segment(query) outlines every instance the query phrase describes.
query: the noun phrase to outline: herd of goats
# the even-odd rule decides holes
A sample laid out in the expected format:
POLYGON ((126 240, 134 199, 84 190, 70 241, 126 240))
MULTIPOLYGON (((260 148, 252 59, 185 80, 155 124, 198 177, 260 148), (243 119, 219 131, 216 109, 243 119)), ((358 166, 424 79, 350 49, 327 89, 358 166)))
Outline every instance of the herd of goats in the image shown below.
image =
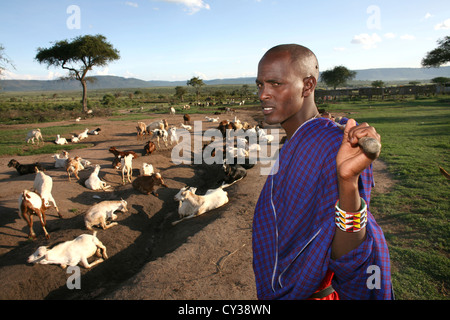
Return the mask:
MULTIPOLYGON (((84 215, 85 226, 89 230, 94 231, 92 235, 84 233, 73 240, 61 243, 53 247, 41 246, 28 258, 27 263, 52 264, 57 264, 63 267, 81 265, 86 268, 90 268, 108 258, 105 247, 96 236, 95 226, 105 229, 112 227, 118 223, 113 221, 117 219, 116 211, 127 212, 127 201, 123 200, 102 201, 90 207, 84 215), (95 255, 100 258, 90 264, 87 259, 95 255)), ((51 207, 55 208, 60 218, 62 218, 52 193, 53 182, 51 177, 44 173, 45 169, 40 163, 26 164, 21 164, 13 158, 7 166, 15 168, 20 175, 29 174, 35 174, 33 189, 24 189, 18 199, 20 216, 27 222, 29 229, 29 239, 36 240, 36 235, 33 230, 33 216, 37 216, 47 239, 51 238, 46 229, 46 210, 51 207)), ((224 181, 220 187, 207 190, 204 195, 196 195, 197 188, 190 186, 182 187, 173 199, 178 202, 178 213, 180 219, 171 223, 174 225, 184 220, 193 218, 224 205, 229 201, 227 193, 224 189, 244 178, 248 170, 255 165, 247 161, 241 165, 236 162, 227 163, 223 162, 224 181)), ((231 153, 235 160, 240 154, 247 158, 251 150, 258 150, 258 143, 263 140, 267 143, 272 142, 273 136, 266 134, 265 130, 256 125, 251 127, 247 122, 242 123, 236 116, 233 121, 224 120, 220 122, 218 118, 204 117, 209 122, 217 122, 218 128, 224 137, 223 144, 224 158, 231 153), (245 132, 245 138, 237 138, 237 147, 225 144, 226 136, 231 131, 245 132), (253 134, 256 138, 257 144, 248 144, 254 139, 249 139, 253 134)), ((122 183, 130 182, 133 188, 145 194, 152 194, 157 197, 155 186, 167 187, 160 173, 154 172, 152 164, 144 163, 139 169, 140 175, 132 180, 133 161, 138 155, 133 151, 119 151, 114 146, 108 150, 115 156, 112 166, 122 171, 122 183)), ((160 145, 160 138, 166 146, 178 143, 178 139, 175 126, 169 127, 168 122, 164 119, 148 124, 139 121, 137 125, 137 138, 140 139, 147 135, 151 137, 144 147, 144 155, 151 155, 160 145)), ((79 180, 78 172, 92 163, 78 156, 71 158, 67 152, 62 151, 62 155, 54 154, 55 168, 65 168, 69 181, 74 177, 79 180)), ((84 183, 86 187, 92 190, 106 190, 111 187, 98 177, 100 166, 95 164, 93 171, 84 183)), ((78 142, 86 138, 90 135, 98 135, 102 129, 98 128, 90 131, 87 129, 78 135, 72 137, 71 142, 78 142)), ((29 132, 26 139, 27 143, 43 142, 42 135, 39 129, 34 129, 29 132)), ((185 113, 181 127, 186 130, 192 130, 190 123, 190 116, 185 113)), ((55 144, 67 144, 67 140, 57 135, 55 144)))

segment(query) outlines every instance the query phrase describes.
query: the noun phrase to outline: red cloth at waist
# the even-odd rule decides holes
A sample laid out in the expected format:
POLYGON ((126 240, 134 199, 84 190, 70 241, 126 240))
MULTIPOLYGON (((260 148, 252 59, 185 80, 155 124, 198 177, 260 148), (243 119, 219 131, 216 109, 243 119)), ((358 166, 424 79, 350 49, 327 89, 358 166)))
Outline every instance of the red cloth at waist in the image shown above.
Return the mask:
MULTIPOLYGON (((328 270, 318 289, 314 292, 316 293, 326 288, 331 285, 333 276, 334 276, 334 272, 328 270)), ((325 297, 321 298, 310 298, 307 300, 339 300, 339 296, 337 292, 335 291, 325 297)))

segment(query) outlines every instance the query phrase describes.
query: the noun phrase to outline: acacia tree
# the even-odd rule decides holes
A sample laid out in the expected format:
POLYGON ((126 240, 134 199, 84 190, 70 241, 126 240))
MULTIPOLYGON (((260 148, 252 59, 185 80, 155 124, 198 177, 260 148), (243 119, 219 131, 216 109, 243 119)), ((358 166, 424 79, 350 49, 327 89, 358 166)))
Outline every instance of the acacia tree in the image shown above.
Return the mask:
POLYGON ((423 59, 421 63, 423 67, 427 67, 429 68, 433 67, 438 68, 439 66, 448 62, 450 62, 450 36, 446 36, 445 38, 438 41, 439 46, 435 49, 427 53, 427 55, 423 59))
POLYGON ((197 100, 197 104, 199 103, 199 99, 200 91, 201 88, 204 84, 203 80, 198 77, 194 77, 187 81, 187 85, 195 88, 197 100))
POLYGON ((343 66, 338 66, 330 70, 328 70, 321 73, 320 77, 321 81, 325 82, 328 86, 332 86, 335 90, 337 86, 346 85, 346 82, 352 79, 356 76, 356 72, 350 70, 343 66))
POLYGON ((35 59, 40 63, 46 64, 47 68, 52 67, 60 67, 69 71, 68 79, 75 79, 81 82, 83 90, 82 104, 84 113, 88 111, 87 106, 87 81, 90 79, 85 75, 94 67, 99 67, 106 66, 109 62, 120 59, 119 51, 106 41, 106 38, 102 35, 90 36, 92 35, 78 36, 70 42, 67 40, 57 41, 51 48, 38 48, 35 59))
POLYGON ((2 75, 3 71, 8 70, 6 69, 7 65, 9 65, 14 68, 14 66, 12 62, 6 55, 4 52, 4 48, 0 43, 0 76, 2 75))

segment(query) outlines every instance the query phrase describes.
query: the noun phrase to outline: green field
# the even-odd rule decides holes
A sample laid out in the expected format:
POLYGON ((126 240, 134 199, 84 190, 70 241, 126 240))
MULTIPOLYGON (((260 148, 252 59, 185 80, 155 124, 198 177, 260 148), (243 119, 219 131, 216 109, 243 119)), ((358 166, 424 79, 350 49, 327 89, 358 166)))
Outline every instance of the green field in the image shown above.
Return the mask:
POLYGON ((375 102, 343 103, 329 106, 328 110, 338 112, 349 112, 358 121, 364 121, 374 126, 381 135, 382 143, 382 152, 380 158, 387 163, 390 176, 397 182, 390 193, 384 194, 376 194, 371 203, 371 210, 383 228, 389 247, 392 263, 392 276, 396 299, 449 299, 450 262, 449 257, 450 241, 450 182, 439 172, 439 166, 450 172, 450 99, 434 99, 412 100, 400 102, 375 102))
MULTIPOLYGON (((383 229, 388 242, 392 263, 392 276, 396 299, 403 300, 419 299, 424 300, 449 300, 450 262, 449 258, 450 214, 450 182, 439 172, 439 166, 450 172, 450 99, 446 96, 417 99, 412 98, 399 101, 368 101, 342 102, 320 106, 331 112, 346 113, 360 122, 367 122, 375 127, 382 137, 382 152, 380 157, 387 165, 391 177, 396 182, 391 191, 385 194, 375 194, 371 203, 371 211, 383 229)), ((20 93, 20 97, 4 94, 0 95, 0 110, 3 115, 0 122, 4 124, 29 123, 35 120, 46 120, 51 112, 57 112, 60 116, 69 118, 78 116, 82 110, 79 104, 79 93, 59 93, 55 96, 48 93, 40 95, 20 93)), ((149 91, 131 95, 124 93, 116 94, 113 102, 104 103, 105 92, 98 92, 90 94, 91 104, 96 114, 109 116, 111 120, 149 119, 149 113, 165 112, 169 105, 182 106, 182 102, 171 102, 170 97, 174 90, 166 88, 160 92, 149 91), (121 110, 127 110, 126 115, 117 116, 121 110)), ((7 126, 1 132, 0 155, 8 155, 39 153, 52 153, 62 147, 56 146, 42 148, 26 146, 24 139, 27 130, 8 130, 7 126)), ((45 129, 44 136, 83 130, 85 128, 75 126, 49 127, 45 129)), ((189 112, 210 112, 214 109, 194 107, 189 112)))

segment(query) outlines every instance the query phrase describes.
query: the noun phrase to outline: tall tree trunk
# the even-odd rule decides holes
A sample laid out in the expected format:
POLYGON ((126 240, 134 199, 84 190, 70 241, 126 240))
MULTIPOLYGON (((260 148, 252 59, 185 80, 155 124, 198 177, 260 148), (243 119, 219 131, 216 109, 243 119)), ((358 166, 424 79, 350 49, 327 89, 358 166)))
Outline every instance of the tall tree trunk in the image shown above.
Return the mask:
POLYGON ((88 109, 87 108, 87 87, 86 80, 82 79, 84 80, 80 80, 81 84, 82 84, 83 92, 82 100, 83 112, 86 113, 87 113, 88 109))

